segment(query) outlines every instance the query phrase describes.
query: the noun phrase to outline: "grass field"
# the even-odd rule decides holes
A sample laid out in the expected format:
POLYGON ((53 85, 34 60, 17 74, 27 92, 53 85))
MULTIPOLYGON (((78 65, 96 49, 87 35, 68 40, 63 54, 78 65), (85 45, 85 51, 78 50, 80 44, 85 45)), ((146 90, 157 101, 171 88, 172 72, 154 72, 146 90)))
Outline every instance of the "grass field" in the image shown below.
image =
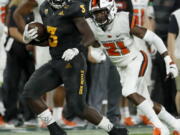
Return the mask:
MULTIPOLYGON (((39 129, 29 128, 19 128, 15 129, 0 129, 0 135, 49 135, 48 131, 44 129, 43 130, 38 128, 39 129)), ((78 129, 74 130, 66 130, 68 134, 69 135, 107 135, 107 133, 102 130, 98 129, 89 129, 81 130, 83 129, 79 130, 78 129)), ((130 135, 151 135, 152 129, 149 127, 130 127, 132 128, 128 128, 130 135)))

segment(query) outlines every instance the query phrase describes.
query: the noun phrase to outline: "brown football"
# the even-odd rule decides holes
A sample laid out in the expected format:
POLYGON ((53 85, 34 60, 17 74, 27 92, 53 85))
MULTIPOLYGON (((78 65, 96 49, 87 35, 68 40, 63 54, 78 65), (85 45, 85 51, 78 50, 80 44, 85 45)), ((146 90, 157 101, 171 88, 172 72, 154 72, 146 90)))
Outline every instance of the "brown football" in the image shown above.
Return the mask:
POLYGON ((36 22, 32 22, 34 23, 30 23, 28 27, 28 31, 29 30, 34 28, 38 30, 38 37, 34 40, 41 41, 42 41, 48 38, 49 34, 47 32, 45 25, 41 24, 43 23, 36 22))

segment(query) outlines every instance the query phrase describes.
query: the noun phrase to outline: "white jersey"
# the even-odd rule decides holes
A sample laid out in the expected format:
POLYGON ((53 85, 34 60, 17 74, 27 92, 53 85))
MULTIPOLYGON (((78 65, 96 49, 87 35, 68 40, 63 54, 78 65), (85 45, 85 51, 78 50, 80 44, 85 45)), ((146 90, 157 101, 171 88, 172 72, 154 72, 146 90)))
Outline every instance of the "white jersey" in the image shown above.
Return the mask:
POLYGON ((179 59, 180 59, 180 52, 179 54, 180 50, 180 9, 179 9, 174 12, 173 13, 173 14, 175 17, 176 18, 179 30, 178 34, 176 38, 175 45, 175 57, 179 59))
POLYGON ((6 6, 9 2, 9 0, 0 0, 0 22, 3 22, 4 24, 6 13, 6 6))
MULTIPOLYGON (((40 47, 36 46, 36 68, 38 68, 49 61, 51 58, 50 54, 49 53, 49 47, 40 47)), ((42 21, 39 11, 39 9, 40 5, 46 0, 34 0, 37 2, 38 6, 39 7, 34 8, 33 11, 35 18, 35 20, 34 21, 42 23, 42 21)))
POLYGON ((92 19, 87 19, 87 21, 91 28, 96 38, 100 43, 106 50, 113 63, 121 63, 122 66, 126 65, 131 60, 137 55, 137 51, 133 45, 134 41, 132 37, 129 33, 130 33, 129 20, 129 13, 127 12, 118 12, 115 17, 112 23, 108 25, 108 28, 104 31, 99 27, 96 25, 92 19))
POLYGON ((142 26, 144 22, 144 18, 146 10, 147 9, 149 0, 130 0, 132 1, 133 9, 134 16, 136 20, 136 24, 140 26, 142 26))

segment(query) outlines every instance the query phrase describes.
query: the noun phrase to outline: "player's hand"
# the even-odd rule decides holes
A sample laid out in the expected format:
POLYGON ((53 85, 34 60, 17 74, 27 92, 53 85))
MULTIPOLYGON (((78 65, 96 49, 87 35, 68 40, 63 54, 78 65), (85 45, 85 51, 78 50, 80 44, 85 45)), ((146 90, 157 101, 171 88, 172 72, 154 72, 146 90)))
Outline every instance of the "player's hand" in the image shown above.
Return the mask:
POLYGON ((165 78, 170 78, 168 77, 174 78, 178 76, 178 69, 176 65, 172 60, 170 57, 170 55, 169 57, 168 55, 164 57, 164 59, 166 67, 166 73, 167 77, 165 78))
POLYGON ((68 49, 65 51, 64 52, 62 56, 62 59, 66 60, 64 61, 69 61, 73 59, 75 56, 79 54, 79 50, 76 48, 70 48, 72 49, 68 49))
POLYGON ((0 113, 3 117, 5 113, 5 108, 2 102, 0 100, 0 113))
POLYGON ((29 43, 34 39, 38 37, 38 29, 34 28, 29 30, 28 29, 29 24, 26 24, 23 34, 23 39, 24 43, 28 44, 29 43))
POLYGON ((88 60, 93 63, 100 63, 106 60, 106 56, 101 47, 96 48, 91 46, 89 46, 88 50, 89 48, 88 53, 88 60))

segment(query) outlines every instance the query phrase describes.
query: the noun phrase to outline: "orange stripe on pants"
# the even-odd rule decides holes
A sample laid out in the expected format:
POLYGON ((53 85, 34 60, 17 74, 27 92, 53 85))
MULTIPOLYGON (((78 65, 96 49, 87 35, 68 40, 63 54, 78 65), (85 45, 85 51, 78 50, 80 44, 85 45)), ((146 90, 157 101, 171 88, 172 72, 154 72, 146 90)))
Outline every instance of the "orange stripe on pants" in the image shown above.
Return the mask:
POLYGON ((146 54, 146 53, 141 50, 142 51, 140 51, 143 56, 143 61, 141 65, 140 71, 138 76, 140 77, 144 76, 145 72, 147 68, 148 62, 148 58, 146 54))

